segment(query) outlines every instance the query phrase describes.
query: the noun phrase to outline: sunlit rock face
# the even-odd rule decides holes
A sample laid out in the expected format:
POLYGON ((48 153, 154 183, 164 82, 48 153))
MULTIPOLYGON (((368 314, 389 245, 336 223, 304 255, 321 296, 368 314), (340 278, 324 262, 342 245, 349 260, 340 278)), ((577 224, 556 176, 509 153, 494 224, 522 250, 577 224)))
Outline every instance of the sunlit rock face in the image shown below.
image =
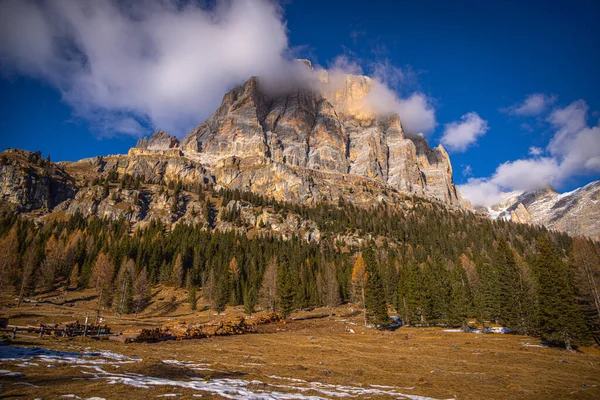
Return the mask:
POLYGON ((254 77, 227 93, 216 112, 188 134, 179 147, 185 156, 197 160, 212 173, 218 184, 272 195, 277 198, 307 202, 322 200, 336 183, 331 183, 329 188, 318 187, 314 182, 315 171, 363 177, 400 192, 430 197, 454 206, 466 206, 452 181, 452 167, 447 153, 441 146, 431 149, 424 137, 405 135, 399 115, 377 115, 369 106, 366 100, 374 84, 370 77, 354 75, 331 76, 324 71, 320 71, 318 85, 311 85, 272 95, 262 87, 259 79, 254 77))

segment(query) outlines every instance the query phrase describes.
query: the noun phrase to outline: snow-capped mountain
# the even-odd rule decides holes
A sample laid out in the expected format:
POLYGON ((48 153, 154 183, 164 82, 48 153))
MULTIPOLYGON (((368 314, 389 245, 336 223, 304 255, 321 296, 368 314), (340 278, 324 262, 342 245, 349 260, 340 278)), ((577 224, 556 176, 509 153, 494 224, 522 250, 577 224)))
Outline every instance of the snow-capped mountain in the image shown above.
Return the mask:
POLYGON ((501 202, 487 209, 487 213, 492 219, 501 218, 515 222, 543 225, 550 229, 563 231, 571 235, 581 235, 600 240, 600 181, 596 181, 570 192, 558 193, 551 188, 530 192, 513 192, 507 193, 501 202))

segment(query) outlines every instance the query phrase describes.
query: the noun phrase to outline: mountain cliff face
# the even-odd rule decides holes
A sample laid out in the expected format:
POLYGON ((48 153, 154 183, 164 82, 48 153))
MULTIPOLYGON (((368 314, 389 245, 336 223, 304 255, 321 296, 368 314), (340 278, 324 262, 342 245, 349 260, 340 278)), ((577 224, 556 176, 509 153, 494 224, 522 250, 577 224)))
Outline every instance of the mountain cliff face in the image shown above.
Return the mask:
POLYGON ((41 158, 40 152, 29 152, 16 149, 9 149, 0 155, 0 205, 7 204, 15 208, 19 211, 29 211, 37 209, 43 209, 50 210, 56 205, 73 196, 76 192, 75 181, 57 165, 48 160, 41 158))
POLYGON ((571 235, 581 235, 600 240, 600 181, 596 181, 570 192, 560 194, 551 189, 520 193, 509 193, 503 202, 491 208, 488 213, 494 218, 502 218, 511 220, 515 222, 542 225, 548 228, 566 232, 571 235))
POLYGON ((216 183, 229 187, 269 194, 280 200, 290 200, 309 203, 326 199, 331 189, 315 186, 309 177, 322 173, 335 174, 341 179, 365 178, 392 190, 436 199, 452 206, 468 206, 453 183, 450 159, 442 146, 432 149, 422 136, 406 136, 398 115, 380 116, 365 109, 363 101, 371 89, 373 80, 364 76, 346 75, 341 84, 331 85, 327 73, 322 72, 320 89, 294 89, 284 94, 269 95, 261 87, 259 79, 254 77, 225 95, 221 105, 214 114, 190 132, 179 144, 165 136, 164 132, 157 132, 148 140, 142 139, 130 154, 146 154, 179 155, 198 161, 214 175, 216 183))

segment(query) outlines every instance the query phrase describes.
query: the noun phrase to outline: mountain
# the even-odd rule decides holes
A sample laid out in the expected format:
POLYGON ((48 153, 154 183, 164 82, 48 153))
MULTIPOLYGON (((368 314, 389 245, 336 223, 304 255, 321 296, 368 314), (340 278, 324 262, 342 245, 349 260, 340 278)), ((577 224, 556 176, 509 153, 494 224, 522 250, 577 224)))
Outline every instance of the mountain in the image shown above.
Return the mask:
POLYGON ((486 211, 490 217, 511 220, 515 222, 542 225, 548 228, 565 232, 573 236, 580 235, 586 236, 596 239, 600 239, 600 181, 596 181, 573 191, 560 194, 549 188, 542 190, 530 192, 515 192, 507 193, 502 201, 486 211))
MULTIPOLYGON (((454 207, 468 207, 453 183, 450 159, 442 146, 432 149, 421 135, 406 136, 398 115, 378 115, 368 108, 367 99, 374 83, 366 76, 346 75, 332 83, 326 71, 320 71, 318 85, 291 89, 281 93, 270 94, 255 76, 225 95, 221 105, 212 116, 191 131, 180 143, 160 130, 148 139, 141 139, 129 155, 179 156, 198 162, 212 174, 217 185, 269 195, 277 199, 312 204, 325 200, 336 200, 341 197, 360 203, 371 203, 373 199, 352 195, 352 186, 367 184, 377 186, 377 195, 387 191, 406 193, 435 199, 454 207)), ((311 63, 304 61, 309 68, 311 63)))

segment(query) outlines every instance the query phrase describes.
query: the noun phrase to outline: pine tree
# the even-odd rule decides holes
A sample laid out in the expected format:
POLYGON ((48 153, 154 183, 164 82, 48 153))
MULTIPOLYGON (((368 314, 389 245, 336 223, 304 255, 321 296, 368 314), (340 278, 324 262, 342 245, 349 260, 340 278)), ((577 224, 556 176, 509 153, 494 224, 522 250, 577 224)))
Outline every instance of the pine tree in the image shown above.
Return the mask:
POLYGON ((528 297, 528 292, 522 272, 517 264, 513 251, 505 240, 503 238, 499 241, 494 262, 494 266, 500 279, 498 281, 499 288, 498 303, 498 316, 503 325, 519 333, 527 333, 529 324, 526 303, 531 300, 528 297))
POLYGON ((277 278, 277 293, 279 309, 285 319, 289 316, 293 310, 294 306, 295 286, 293 281, 288 260, 284 255, 279 263, 277 278))
POLYGON ((541 237, 538 241, 538 254, 535 264, 535 270, 538 282, 537 289, 539 304, 539 332, 544 340, 565 345, 568 349, 573 344, 577 344, 586 338, 586 330, 575 296, 568 266, 560 260, 547 238, 541 237))
POLYGON ((257 296, 256 289, 252 285, 248 285, 244 292, 244 311, 247 315, 251 316, 255 312, 255 308, 257 303, 257 296))
POLYGON ((188 296, 188 302, 190 303, 190 307, 192 311, 196 311, 197 307, 197 290, 195 286, 193 286, 189 289, 188 296))
POLYGON ((460 265, 455 265, 451 274, 451 297, 449 310, 450 316, 449 320, 452 324, 466 327, 467 318, 471 316, 473 312, 472 297, 466 273, 460 265))
POLYGON ((389 316, 387 310, 386 295, 384 286, 378 268, 376 257, 372 248, 368 247, 363 253, 363 258, 364 258, 367 270, 367 282, 365 288, 365 305, 367 322, 374 324, 377 327, 383 327, 389 325, 389 316))

